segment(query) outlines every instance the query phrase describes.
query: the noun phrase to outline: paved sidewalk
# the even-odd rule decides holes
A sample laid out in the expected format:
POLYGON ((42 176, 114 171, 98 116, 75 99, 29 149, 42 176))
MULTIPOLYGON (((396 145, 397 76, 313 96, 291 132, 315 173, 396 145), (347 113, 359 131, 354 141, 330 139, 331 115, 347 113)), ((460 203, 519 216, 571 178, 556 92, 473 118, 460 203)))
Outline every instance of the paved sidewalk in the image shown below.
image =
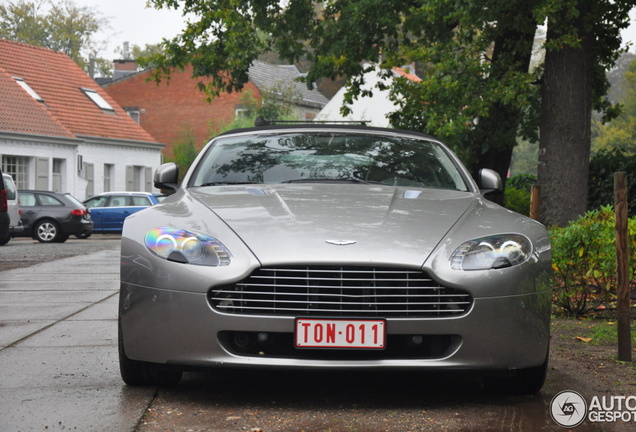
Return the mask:
POLYGON ((133 389, 125 386, 119 376, 117 356, 117 307, 119 283, 119 249, 111 249, 44 263, 29 267, 0 272, 0 431, 48 431, 67 430, 108 432, 133 431, 155 393, 155 389, 133 389))

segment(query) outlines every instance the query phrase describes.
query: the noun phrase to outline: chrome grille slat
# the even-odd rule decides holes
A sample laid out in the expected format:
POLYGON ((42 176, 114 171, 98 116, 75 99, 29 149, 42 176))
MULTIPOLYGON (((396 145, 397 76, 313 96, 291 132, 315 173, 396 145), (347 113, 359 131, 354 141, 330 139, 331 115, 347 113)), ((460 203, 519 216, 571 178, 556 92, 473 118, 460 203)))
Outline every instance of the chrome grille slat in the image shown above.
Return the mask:
MULTIPOLYGON (((312 296, 331 297, 354 298, 365 298, 369 297, 374 298, 382 298, 386 297, 393 298, 401 298, 405 296, 402 294, 376 294, 378 295, 367 294, 351 295, 327 293, 311 293, 312 296)), ((442 297, 471 297, 467 294, 418 294, 417 297, 420 298, 433 297, 437 298, 442 297)), ((221 290, 215 290, 216 296, 211 299, 222 300, 225 298, 217 296, 224 294, 233 294, 237 291, 221 290)), ((243 291, 240 292, 244 295, 264 295, 264 291, 243 291)), ((306 293, 296 293, 288 292, 283 295, 290 296, 306 296, 306 293)))
POLYGON ((469 293, 462 290, 449 288, 436 284, 425 272, 410 270, 366 267, 308 266, 301 267, 267 268, 258 269, 245 279, 229 286, 215 287, 209 291, 208 299, 214 308, 225 313, 282 316, 322 316, 326 315, 369 317, 403 317, 460 316, 470 309, 473 300, 469 293))
MULTIPOLYGON (((334 302, 318 301, 304 301, 298 300, 290 301, 270 299, 260 299, 256 302, 261 303, 300 304, 321 304, 330 305, 334 302)), ((386 306, 390 305, 394 306, 407 305, 447 305, 447 303, 441 302, 374 302, 372 306, 386 306)), ((349 302, 343 301, 338 303, 340 305, 359 305, 359 302, 349 302)), ((455 305, 470 304, 470 302, 454 302, 455 305)), ((220 298, 213 298, 213 300, 224 300, 226 299, 220 298)), ((249 307, 249 301, 246 301, 247 305, 243 307, 249 307)))
MULTIPOLYGON (((320 311, 323 316, 326 313, 352 313, 359 314, 361 310, 353 309, 349 310, 343 309, 321 309, 320 311)), ((251 311, 269 311, 272 309, 263 307, 255 307, 249 308, 244 308, 243 313, 248 313, 251 311)), ((445 312, 450 314, 456 311, 448 310, 436 311, 430 310, 432 311, 423 311, 423 314, 427 312, 433 314, 441 314, 445 312)), ((289 308, 284 310, 286 311, 295 312, 301 312, 306 313, 306 309, 302 308, 289 308)), ((383 313, 401 313, 404 311, 400 309, 394 310, 384 310, 383 313)))

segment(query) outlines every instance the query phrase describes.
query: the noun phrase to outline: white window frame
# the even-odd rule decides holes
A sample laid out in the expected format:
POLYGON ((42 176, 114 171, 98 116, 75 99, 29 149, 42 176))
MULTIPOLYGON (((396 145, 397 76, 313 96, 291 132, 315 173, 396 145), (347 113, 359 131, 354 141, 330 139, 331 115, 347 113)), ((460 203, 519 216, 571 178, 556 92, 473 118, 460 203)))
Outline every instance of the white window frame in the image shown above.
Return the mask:
POLYGON ((95 90, 86 88, 80 88, 86 95, 90 99, 102 110, 114 112, 114 108, 95 90))

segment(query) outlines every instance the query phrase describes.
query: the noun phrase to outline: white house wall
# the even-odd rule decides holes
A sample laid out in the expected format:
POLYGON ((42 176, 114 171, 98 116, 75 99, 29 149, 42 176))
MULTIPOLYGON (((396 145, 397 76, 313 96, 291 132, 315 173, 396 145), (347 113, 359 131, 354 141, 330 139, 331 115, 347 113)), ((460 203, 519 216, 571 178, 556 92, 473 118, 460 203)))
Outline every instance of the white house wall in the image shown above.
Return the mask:
POLYGON ((87 187, 88 183, 86 165, 92 164, 94 171, 94 194, 105 192, 104 182, 105 172, 105 165, 113 165, 113 169, 109 191, 120 191, 133 190, 127 175, 127 167, 136 167, 141 176, 141 186, 133 189, 151 192, 159 192, 152 185, 152 175, 162 163, 162 157, 159 148, 133 147, 108 144, 83 144, 78 146, 77 152, 83 164, 79 173, 77 191, 75 196, 80 199, 88 198, 87 187))
POLYGON ((23 175, 18 187, 24 189, 36 189, 57 190, 70 193, 80 200, 88 198, 87 165, 93 165, 93 194, 105 192, 104 177, 105 164, 112 165, 110 190, 117 191, 131 190, 130 179, 126 178, 127 168, 136 167, 136 171, 141 177, 141 191, 158 192, 152 185, 151 177, 162 161, 160 146, 145 145, 144 143, 103 143, 82 139, 66 139, 31 137, 22 138, 18 134, 7 136, 0 135, 0 160, 4 166, 7 157, 15 156, 26 162, 28 172, 23 175), (62 172, 54 175, 54 160, 59 160, 62 172), (38 168, 41 172, 38 180, 38 168))

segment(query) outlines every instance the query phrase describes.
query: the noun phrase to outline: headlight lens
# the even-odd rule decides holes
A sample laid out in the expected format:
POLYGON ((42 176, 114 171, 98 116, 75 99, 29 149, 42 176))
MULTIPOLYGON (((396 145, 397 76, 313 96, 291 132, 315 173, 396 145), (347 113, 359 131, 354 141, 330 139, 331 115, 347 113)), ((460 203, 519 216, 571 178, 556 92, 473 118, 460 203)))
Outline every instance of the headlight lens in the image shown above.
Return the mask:
POLYGON ((458 270, 475 270, 498 269, 518 265, 528 260, 532 252, 532 246, 530 240, 524 236, 516 234, 506 234, 486 237, 473 240, 463 243, 451 256, 450 260, 451 268, 458 270))
POLYGON ((207 235, 196 233, 190 231, 171 228, 155 228, 147 233, 145 237, 145 244, 147 248, 155 254, 170 261, 215 267, 222 266, 230 265, 232 257, 229 251, 223 244, 213 237, 207 235))

